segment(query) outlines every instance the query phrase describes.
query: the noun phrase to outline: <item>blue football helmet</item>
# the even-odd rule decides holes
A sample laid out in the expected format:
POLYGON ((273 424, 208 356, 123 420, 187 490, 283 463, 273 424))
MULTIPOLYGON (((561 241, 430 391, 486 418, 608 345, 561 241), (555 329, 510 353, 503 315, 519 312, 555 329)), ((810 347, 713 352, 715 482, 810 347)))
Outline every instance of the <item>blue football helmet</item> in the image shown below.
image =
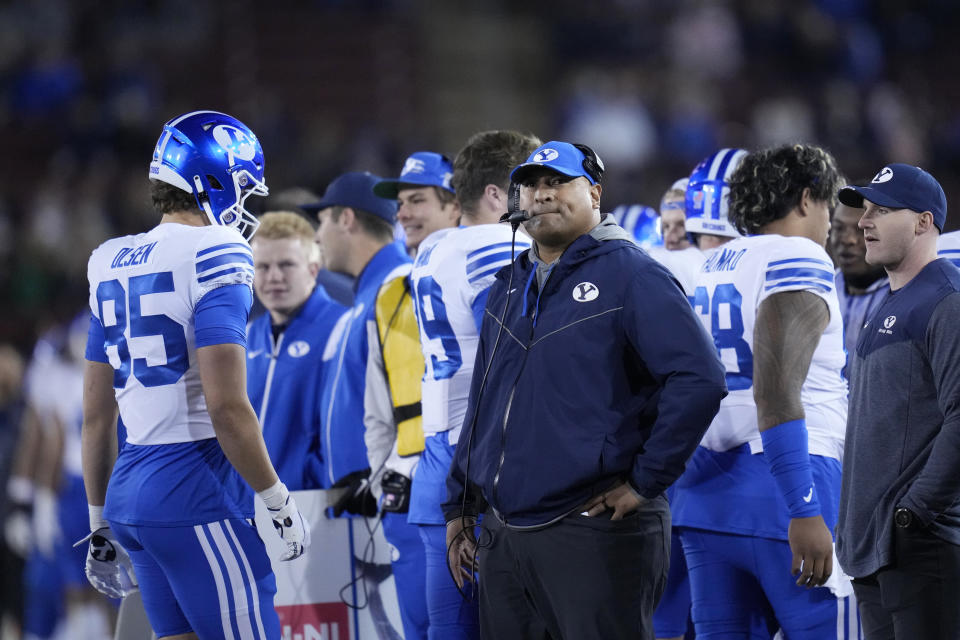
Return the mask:
POLYGON ((249 241, 259 225, 259 220, 244 208, 244 201, 251 195, 267 196, 268 190, 263 178, 264 164, 262 148, 255 134, 240 121, 226 114, 214 111, 194 111, 175 118, 166 123, 156 146, 150 166, 150 178, 168 183, 194 195, 200 208, 205 212, 211 223, 235 228, 249 241))
POLYGON ((687 187, 685 200, 686 210, 686 232, 694 234, 707 234, 735 238, 740 236, 740 232, 728 221, 728 198, 729 190, 728 181, 748 152, 743 149, 732 149, 726 148, 720 150, 703 160, 691 173, 687 187))
POLYGON ((633 205, 620 205, 615 208, 612 213, 618 224, 634 237, 638 245, 645 249, 663 245, 660 216, 654 208, 644 205, 637 204, 633 205))

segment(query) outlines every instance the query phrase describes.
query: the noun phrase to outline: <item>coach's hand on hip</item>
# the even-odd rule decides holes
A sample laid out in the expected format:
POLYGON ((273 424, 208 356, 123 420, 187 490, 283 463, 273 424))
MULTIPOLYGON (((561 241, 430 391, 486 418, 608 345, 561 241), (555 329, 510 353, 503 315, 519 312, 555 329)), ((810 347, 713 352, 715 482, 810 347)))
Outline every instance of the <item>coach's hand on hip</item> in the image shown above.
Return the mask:
POLYGON ((614 511, 610 520, 619 520, 633 512, 645 502, 646 498, 640 495, 626 482, 620 481, 609 489, 595 496, 586 502, 581 509, 581 513, 585 512, 589 516, 597 516, 610 508, 614 511))
POLYGON ((476 554, 477 546, 474 531, 476 524, 476 518, 472 516, 463 516, 448 522, 446 530, 447 562, 452 576, 458 588, 462 589, 467 581, 473 582, 474 572, 477 567, 476 562, 476 554))

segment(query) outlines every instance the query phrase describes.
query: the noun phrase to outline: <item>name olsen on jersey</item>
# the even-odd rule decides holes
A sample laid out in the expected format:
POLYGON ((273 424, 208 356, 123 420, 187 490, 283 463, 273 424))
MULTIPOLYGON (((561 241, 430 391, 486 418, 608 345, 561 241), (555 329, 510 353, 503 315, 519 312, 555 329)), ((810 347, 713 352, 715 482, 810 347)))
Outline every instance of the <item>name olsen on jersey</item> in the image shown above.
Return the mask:
POLYGON ((147 244, 132 248, 124 248, 120 249, 112 261, 110 267, 112 269, 116 268, 140 265, 147 261, 157 242, 147 244))

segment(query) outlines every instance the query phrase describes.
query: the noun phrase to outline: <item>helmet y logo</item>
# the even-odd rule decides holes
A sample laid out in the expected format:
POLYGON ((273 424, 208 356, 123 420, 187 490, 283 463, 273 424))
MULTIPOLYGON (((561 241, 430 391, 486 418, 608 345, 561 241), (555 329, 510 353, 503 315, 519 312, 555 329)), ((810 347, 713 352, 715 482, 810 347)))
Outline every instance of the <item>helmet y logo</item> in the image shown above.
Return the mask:
POLYGON ((250 161, 255 157, 256 151, 256 146, 246 133, 235 126, 222 124, 216 126, 213 131, 213 136, 218 145, 227 152, 230 166, 235 165, 235 158, 245 161, 250 161))

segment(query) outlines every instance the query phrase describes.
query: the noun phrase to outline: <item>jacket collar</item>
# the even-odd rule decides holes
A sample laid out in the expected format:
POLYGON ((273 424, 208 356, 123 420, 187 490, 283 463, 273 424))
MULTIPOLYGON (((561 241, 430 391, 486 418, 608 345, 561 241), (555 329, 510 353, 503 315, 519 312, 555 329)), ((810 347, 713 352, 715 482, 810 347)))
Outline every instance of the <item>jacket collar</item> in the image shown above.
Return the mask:
POLYGON ((371 292, 375 295, 386 277, 398 265, 412 261, 398 242, 391 242, 383 247, 372 257, 358 276, 354 284, 355 297, 360 297, 371 292))
MULTIPOLYGON (((553 265, 553 271, 562 268, 572 268, 589 259, 605 254, 623 247, 625 243, 631 246, 637 246, 631 237, 615 221, 612 215, 604 214, 600 223, 589 232, 580 236, 569 245, 553 265)), ((530 269, 543 264, 545 268, 550 267, 536 256, 533 247, 519 255, 518 262, 520 268, 525 273, 530 269)), ((510 274, 502 271, 497 274, 498 279, 506 280, 510 274)))

